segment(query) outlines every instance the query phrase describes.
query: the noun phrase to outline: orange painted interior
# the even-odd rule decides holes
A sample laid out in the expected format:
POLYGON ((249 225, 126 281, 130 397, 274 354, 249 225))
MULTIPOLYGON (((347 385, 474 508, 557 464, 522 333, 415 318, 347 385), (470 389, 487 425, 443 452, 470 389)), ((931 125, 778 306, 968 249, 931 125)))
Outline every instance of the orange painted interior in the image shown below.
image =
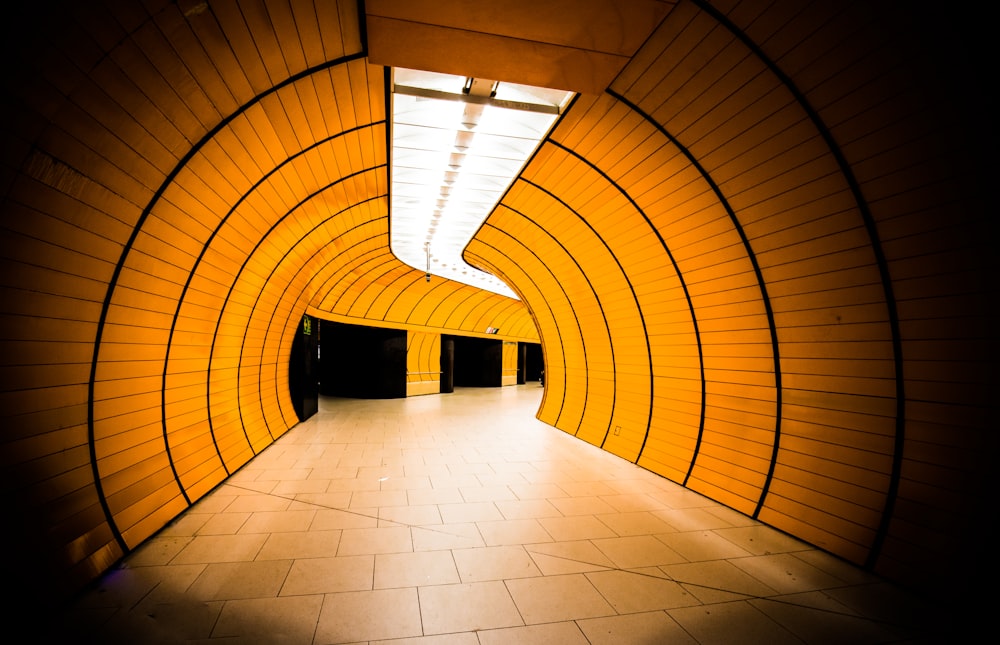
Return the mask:
POLYGON ((865 3, 744 3, 698 0, 636 2, 632 13, 605 0, 575 3, 580 21, 599 19, 619 37, 613 44, 552 22, 565 1, 515 3, 497 22, 453 3, 321 2, 154 2, 81 2, 59 20, 36 15, 7 61, 5 84, 0 351, 4 495, 22 523, 5 534, 6 554, 44 563, 38 594, 65 596, 90 582, 298 423, 287 388, 291 342, 302 316, 407 329, 409 384, 434 380, 442 334, 482 335, 499 327, 505 377, 517 374, 517 340, 543 343, 546 392, 537 416, 548 424, 893 580, 928 590, 959 575, 951 556, 968 543, 995 453, 994 274, 980 152, 984 131, 975 70, 962 47, 924 50, 933 21, 885 14, 865 3), (443 32, 465 29, 464 47, 496 46, 511 55, 470 55, 469 63, 505 82, 541 78, 580 92, 464 252, 468 262, 501 276, 521 297, 517 301, 425 275, 396 261, 389 248, 386 65, 459 65, 443 32), (420 53, 391 38, 393 29, 429 35, 420 53), (572 70, 546 53, 571 50, 572 70))

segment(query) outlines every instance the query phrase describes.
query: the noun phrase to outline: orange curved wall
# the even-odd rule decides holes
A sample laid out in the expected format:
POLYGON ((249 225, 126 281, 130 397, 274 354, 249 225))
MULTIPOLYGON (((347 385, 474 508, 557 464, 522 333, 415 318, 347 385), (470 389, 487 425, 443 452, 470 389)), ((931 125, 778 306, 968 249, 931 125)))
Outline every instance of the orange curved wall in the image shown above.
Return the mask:
POLYGON ((214 3, 204 12, 165 1, 146 3, 86 3, 56 22, 40 14, 26 22, 6 70, 0 290, 0 393, 4 498, 21 521, 4 536, 4 550, 40 564, 32 571, 44 594, 68 594, 101 573, 297 423, 286 384, 291 341, 302 314, 409 330, 413 373, 436 370, 434 337, 500 328, 505 368, 516 369, 516 340, 543 342, 546 375, 541 420, 889 578, 929 587, 953 575, 949 555, 964 548, 979 515, 993 438, 994 342, 989 295, 995 270, 987 242, 976 81, 961 48, 925 52, 928 25, 915 14, 889 19, 867 6, 678 1, 654 13, 663 17, 602 92, 580 93, 467 248, 466 259, 507 279, 520 302, 434 278, 400 264, 389 251, 386 73, 368 56, 363 3, 214 3))

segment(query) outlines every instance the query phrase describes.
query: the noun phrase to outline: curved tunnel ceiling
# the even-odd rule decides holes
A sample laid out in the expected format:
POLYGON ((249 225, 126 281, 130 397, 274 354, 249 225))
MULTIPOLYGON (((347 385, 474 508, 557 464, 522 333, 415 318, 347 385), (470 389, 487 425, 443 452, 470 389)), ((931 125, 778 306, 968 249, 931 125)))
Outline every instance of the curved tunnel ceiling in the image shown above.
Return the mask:
POLYGON ((476 334, 497 326, 507 340, 542 340, 547 386, 539 417, 550 424, 849 560, 903 581, 923 584, 950 575, 938 555, 962 537, 977 490, 988 418, 988 363, 975 347, 988 337, 979 196, 954 107, 922 79, 906 29, 891 29, 859 5, 793 4, 759 8, 691 0, 641 2, 622 15, 614 3, 588 2, 576 16, 609 28, 566 38, 549 14, 566 8, 558 1, 518 3, 518 11, 469 16, 448 3, 120 3, 75 5, 57 20, 40 21, 10 68, 3 216, 6 460, 14 503, 26 520, 12 541, 38 555, 64 590, 77 588, 102 572, 297 423, 287 388, 290 343, 302 314, 431 332, 476 334), (485 18, 492 46, 528 46, 522 58, 471 53, 464 61, 476 75, 582 91, 472 240, 465 260, 504 278, 523 302, 424 275, 396 260, 388 246, 387 69, 374 53, 381 23, 428 37, 418 55, 457 64, 439 30, 461 31, 467 47, 485 18))

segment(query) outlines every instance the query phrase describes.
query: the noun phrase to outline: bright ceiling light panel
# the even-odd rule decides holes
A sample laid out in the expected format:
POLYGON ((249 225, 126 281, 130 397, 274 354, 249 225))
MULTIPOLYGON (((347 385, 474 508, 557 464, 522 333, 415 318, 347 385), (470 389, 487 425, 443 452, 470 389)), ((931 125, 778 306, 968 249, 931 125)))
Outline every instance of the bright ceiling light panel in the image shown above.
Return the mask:
POLYGON ((401 261, 424 272, 516 298, 514 292, 497 277, 466 264, 461 253, 573 97, 574 93, 395 67, 393 83, 390 230, 392 251, 401 261))

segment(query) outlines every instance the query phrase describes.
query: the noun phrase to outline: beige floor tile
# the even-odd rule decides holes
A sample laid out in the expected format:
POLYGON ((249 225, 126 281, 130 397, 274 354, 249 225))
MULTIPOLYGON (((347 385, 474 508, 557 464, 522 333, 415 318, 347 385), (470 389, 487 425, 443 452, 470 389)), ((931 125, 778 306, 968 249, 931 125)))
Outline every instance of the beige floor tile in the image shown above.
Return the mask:
POLYGON ((357 643, 380 639, 406 638, 421 635, 421 617, 416 588, 402 588, 329 594, 325 597, 316 628, 315 643, 357 643))
POLYGON ((463 503, 465 501, 458 488, 430 488, 428 489, 412 489, 407 491, 407 498, 410 505, 448 504, 463 503))
MULTIPOLYGON (((256 482, 271 480, 280 482, 293 481, 299 481, 307 479, 311 473, 311 468, 287 468, 283 469, 264 469, 256 478, 256 482)), ((293 456, 290 461, 291 466, 298 458, 293 456)))
POLYGON ((476 523, 450 523, 431 527, 412 527, 411 532, 414 551, 421 551, 481 547, 486 545, 476 523))
MULTIPOLYGON (((651 496, 664 503, 671 509, 689 509, 703 507, 708 509, 720 507, 720 505, 697 492, 686 489, 677 483, 665 481, 660 482, 659 490, 648 492, 651 496)), ((747 519, 752 523, 746 516, 742 516, 744 521, 735 522, 734 525, 744 524, 747 519)), ((740 515, 737 511, 731 511, 740 515)))
POLYGON ((419 588, 420 608, 425 634, 432 634, 491 629, 523 625, 524 623, 504 583, 499 581, 425 587, 419 588))
POLYGON ((372 641, 367 645, 480 645, 480 641, 476 632, 444 634, 398 639, 372 641))
POLYGON ((310 528, 313 531, 318 531, 342 529, 373 528, 377 526, 377 509, 366 509, 355 511, 329 509, 317 511, 310 528))
POLYGON ((549 500, 556 509, 565 516, 596 515, 616 513, 616 509, 599 497, 595 496, 575 496, 577 497, 554 498, 549 500))
POLYGON ((792 555, 837 578, 849 585, 858 585, 862 588, 867 585, 877 584, 882 581, 879 577, 829 553, 814 549, 806 551, 795 551, 792 555))
POLYGON ((498 501, 494 503, 505 518, 509 520, 541 518, 542 517, 559 517, 563 515, 546 499, 528 499, 524 500, 498 501))
POLYGON ((676 582, 666 579, 628 571, 613 570, 587 573, 586 577, 619 614, 625 614, 652 611, 701 604, 699 600, 676 582))
POLYGON ((431 475, 430 478, 433 489, 445 489, 450 488, 459 489, 465 487, 474 487, 482 485, 480 480, 473 473, 463 474, 431 475))
POLYGON ((782 594, 788 594, 842 586, 844 582, 789 554, 764 555, 728 560, 734 565, 782 594))
POLYGON ((499 500, 513 500, 517 498, 512 491, 505 485, 484 485, 473 487, 461 487, 460 490, 464 501, 468 503, 483 502, 493 502, 499 500))
POLYGON ((593 540, 595 545, 613 561, 617 567, 624 569, 666 565, 685 562, 684 558, 653 536, 632 536, 626 537, 593 540))
POLYGON ((348 508, 352 494, 351 491, 338 491, 334 492, 298 493, 294 495, 294 500, 289 506, 289 511, 302 510, 312 510, 317 511, 333 509, 343 510, 348 508))
POLYGON ((568 497, 567 493, 558 485, 554 483, 530 483, 526 484, 513 484, 509 486, 519 500, 545 500, 555 498, 568 497))
POLYGON ((451 552, 463 583, 477 582, 536 576, 543 575, 522 546, 496 546, 471 549, 457 549, 451 552))
POLYGON ((644 511, 662 510, 667 507, 663 502, 659 501, 650 495, 642 493, 634 493, 630 494, 606 495, 600 498, 611 506, 617 511, 622 513, 644 511))
POLYGON ((737 600, 732 595, 765 597, 774 595, 778 592, 728 561, 708 561, 693 563, 683 563, 659 567, 671 578, 682 583, 703 602, 720 602, 726 600, 737 600))
POLYGON ((471 475, 483 474, 492 475, 496 472, 484 461, 474 463, 464 462, 448 463, 448 470, 450 474, 454 476, 461 475, 471 475))
POLYGON ((652 535, 660 533, 669 533, 674 531, 673 527, 648 511, 639 511, 635 512, 628 512, 596 515, 597 519, 609 527, 619 536, 652 535))
MULTIPOLYGON (((597 499, 601 496, 606 495, 613 495, 618 492, 602 481, 561 481, 557 483, 567 496, 574 498, 582 498, 597 499)), ((589 514, 604 512, 611 512, 614 510, 610 505, 606 505, 607 511, 602 511, 598 510, 585 512, 589 514)))
MULTIPOLYGON (((312 479, 326 481, 328 486, 331 480, 356 480, 358 469, 350 467, 346 468, 340 468, 328 465, 330 457, 323 458, 326 463, 317 466, 312 469, 308 479, 312 479)), ((335 460, 335 456, 331 457, 335 460)))
MULTIPOLYGON (((745 514, 717 503, 704 504, 708 502, 707 498, 702 504, 695 504, 694 506, 703 506, 704 510, 709 514, 719 518, 723 521, 734 527, 747 527, 757 525, 759 522, 745 514)), ((692 496, 695 493, 691 492, 692 496)))
POLYGON ((506 581, 507 588, 526 624, 533 624, 582 619, 616 614, 614 610, 591 583, 581 574, 538 577, 510 580, 506 581))
POLYGON ((407 495, 405 490, 390 490, 386 491, 381 490, 377 491, 355 491, 352 495, 350 503, 348 508, 351 510, 376 508, 390 506, 406 506, 408 503, 407 495))
POLYGON ((198 535, 232 535, 238 533, 245 523, 251 517, 252 513, 248 512, 227 512, 216 514, 211 516, 197 532, 198 535))
POLYGON ((496 505, 491 502, 474 502, 476 503, 442 504, 438 506, 444 523, 461 523, 485 521, 500 520, 504 519, 496 505))
POLYGON ((316 514, 316 510, 288 510, 282 511, 254 512, 237 532, 241 534, 256 533, 296 532, 308 530, 316 514))
POLYGON ((668 615, 661 611, 580 620, 576 622, 587 637, 589 645, 619 645, 631 643, 645 645, 663 644, 678 645, 699 645, 696 641, 688 634, 668 615))
POLYGON ((226 512, 234 513, 247 512, 280 511, 286 510, 291 502, 290 499, 267 494, 241 494, 234 499, 226 508, 226 512))
MULTIPOLYGON (((405 472, 402 464, 394 465, 387 465, 384 464, 372 467, 360 467, 356 476, 360 479, 374 479, 380 482, 380 486, 384 487, 386 481, 396 478, 401 478, 405 476, 405 472)), ((380 456, 385 457, 384 453, 380 450, 380 456)))
POLYGON ((431 489, 431 479, 427 476, 411 476, 402 475, 380 480, 381 490, 412 490, 431 489))
MULTIPOLYGON (((531 473, 536 472, 535 468, 526 458, 522 458, 522 454, 518 451, 510 451, 506 457, 506 461, 498 461, 492 460, 489 462, 495 473, 531 473)), ((510 445, 503 445, 504 449, 510 450, 510 445)))
POLYGON ((732 528, 732 524, 712 513, 707 508, 692 508, 688 509, 673 509, 650 511, 656 516, 662 519, 679 532, 706 530, 722 528, 732 528))
POLYGON ((198 600, 226 600, 271 597, 277 596, 293 562, 286 560, 255 562, 228 562, 208 564, 188 590, 188 596, 198 600))
POLYGON ((162 534, 151 539, 141 545, 129 556, 130 566, 136 567, 160 565, 167 564, 177 556, 193 539, 192 537, 180 536, 166 536, 162 534))
POLYGON ((208 513, 193 513, 189 512, 177 518, 161 530, 156 537, 171 537, 194 536, 204 524, 208 522, 215 515, 208 513))
POLYGON ((373 586, 374 555, 359 555, 353 556, 304 559, 295 560, 292 564, 280 592, 281 596, 331 593, 353 591, 371 590, 373 586))
POLYGON ((810 550, 809 546, 802 542, 775 529, 762 525, 753 525, 755 526, 723 528, 713 530, 716 534, 734 543, 750 553, 757 555, 774 554, 810 550))
POLYGON ((173 564, 187 564, 250 561, 255 558, 268 536, 264 534, 249 534, 247 535, 215 535, 197 536, 181 550, 171 562, 173 564))
POLYGON ((497 472, 499 473, 487 474, 482 473, 475 476, 479 481, 481 486, 486 487, 505 487, 522 486, 528 483, 523 473, 517 472, 497 472))
POLYGON ((752 555, 741 547, 711 531, 691 531, 692 532, 658 534, 656 537, 690 562, 745 557, 752 555))
POLYGON ((327 492, 333 492, 380 491, 380 482, 376 479, 337 478, 329 481, 327 492))
POLYGON ((673 609, 666 611, 681 627, 702 645, 729 645, 736 643, 743 645, 802 645, 802 640, 745 601, 673 609))
POLYGON ((186 511, 184 515, 206 513, 216 513, 223 512, 232 502, 237 494, 237 489, 223 484, 194 504, 191 508, 186 511))
POLYGON ((570 541, 527 545, 526 549, 544 575, 556 575, 601 570, 614 567, 614 563, 590 541, 570 541))
POLYGON ((557 541, 568 541, 615 537, 616 535, 613 531, 595 517, 590 515, 573 516, 554 518, 540 518, 538 521, 547 532, 557 541))
POLYGON ((345 529, 342 533, 337 555, 341 556, 371 554, 409 552, 413 550, 410 528, 403 526, 388 526, 388 527, 345 529))
POLYGON ((408 463, 404 465, 404 476, 409 477, 425 477, 430 484, 430 477, 434 476, 451 475, 446 464, 449 457, 439 454, 431 454, 424 451, 422 454, 422 460, 408 463), (436 462, 433 460, 440 460, 436 462))
POLYGON ((437 505, 410 505, 403 506, 382 507, 378 509, 377 514, 380 521, 379 526, 389 526, 393 524, 408 526, 438 525, 442 523, 441 515, 437 505))
POLYGON ((478 634, 480 645, 590 645, 588 640, 576 623, 569 621, 539 625, 480 631, 478 634))
POLYGON ((334 557, 337 552, 341 535, 341 530, 328 530, 326 531, 311 531, 274 533, 269 536, 257 555, 256 560, 269 560, 334 557))
POLYGON ((461 582, 451 550, 425 551, 408 553, 380 554, 375 556, 374 581, 374 589, 450 584, 461 582))
POLYGON ((211 633, 213 638, 222 639, 229 637, 239 637, 256 640, 260 642, 271 642, 292 645, 311 645, 323 602, 323 595, 303 596, 228 601, 222 609, 211 633))
POLYGON ((921 635, 918 631, 902 629, 881 621, 855 615, 850 609, 823 592, 809 592, 801 594, 775 597, 770 599, 754 599, 749 601, 751 605, 811 645, 834 645, 845 642, 861 644, 866 643, 880 643, 905 642, 921 635))
POLYGON ((520 519, 516 520, 485 521, 476 522, 486 544, 492 546, 514 544, 518 545, 552 541, 550 534, 534 519, 520 519))
POLYGON ((555 469, 539 469, 538 462, 533 462, 536 466, 536 472, 529 472, 521 473, 522 477, 530 484, 554 484, 562 487, 563 484, 572 481, 572 475, 563 470, 555 469))

